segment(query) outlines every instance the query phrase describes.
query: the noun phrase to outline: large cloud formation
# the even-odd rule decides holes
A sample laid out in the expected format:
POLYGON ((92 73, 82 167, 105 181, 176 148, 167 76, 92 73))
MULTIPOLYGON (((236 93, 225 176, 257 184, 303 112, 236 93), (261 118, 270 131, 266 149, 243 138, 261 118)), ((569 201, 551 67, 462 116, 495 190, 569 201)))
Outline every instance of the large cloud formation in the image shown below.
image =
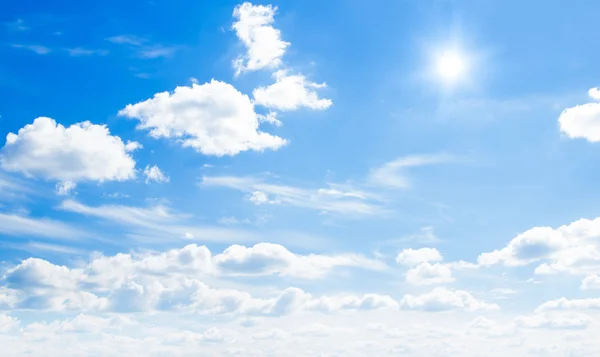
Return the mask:
POLYGON ((120 111, 119 115, 139 120, 138 129, 148 129, 152 138, 166 138, 175 139, 185 147, 190 147, 203 154, 216 156, 233 155, 250 150, 262 152, 267 149, 276 150, 285 145, 287 141, 279 137, 260 131, 261 116, 255 112, 253 103, 248 96, 241 93, 231 85, 217 80, 213 80, 201 85, 195 84, 177 87, 172 93, 166 92, 157 93, 151 98, 135 104, 130 104, 120 111))
POLYGON ((111 136, 109 130, 105 125, 95 125, 88 121, 65 127, 54 120, 46 117, 39 117, 29 124, 20 129, 17 134, 11 133, 7 134, 6 143, 0 153, 0 165, 5 170, 15 172, 21 172, 27 175, 62 181, 81 181, 85 180, 98 181, 121 181, 135 178, 135 167, 136 163, 129 153, 141 146, 135 142, 124 143, 118 136, 111 136))

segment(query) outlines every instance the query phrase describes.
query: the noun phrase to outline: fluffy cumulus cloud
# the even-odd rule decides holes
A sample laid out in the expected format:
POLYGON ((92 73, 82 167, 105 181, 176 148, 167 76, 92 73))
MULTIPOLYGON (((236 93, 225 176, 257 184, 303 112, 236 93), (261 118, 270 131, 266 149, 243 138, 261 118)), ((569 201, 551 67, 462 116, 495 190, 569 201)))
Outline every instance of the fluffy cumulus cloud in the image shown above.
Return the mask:
POLYGON ((15 318, 5 314, 0 314, 0 333, 4 333, 8 332, 19 325, 19 320, 15 318))
POLYGON ((406 275, 406 281, 414 285, 425 285, 449 283, 453 282, 455 280, 452 276, 452 271, 448 266, 441 264, 432 264, 424 262, 409 270, 406 275))
POLYGON ((437 249, 425 247, 426 248, 414 249, 410 248, 402 250, 396 258, 396 262, 401 265, 411 267, 406 273, 406 281, 413 285, 426 285, 452 283, 455 279, 452 276, 452 269, 472 268, 471 264, 464 262, 439 263, 444 259, 437 249))
POLYGON ((62 196, 67 195, 73 192, 76 187, 76 183, 74 181, 68 180, 66 181, 58 182, 56 185, 56 194, 62 196))
POLYGON ((185 147, 190 147, 203 154, 216 156, 233 155, 250 150, 257 151, 276 150, 286 144, 286 140, 259 130, 260 120, 249 97, 241 93, 231 85, 220 81, 213 80, 201 85, 193 83, 191 87, 183 86, 178 87, 171 93, 167 92, 157 93, 154 97, 135 104, 130 104, 120 111, 119 115, 139 120, 138 129, 150 130, 150 135, 155 138, 168 138, 177 140, 185 147))
POLYGON ((593 310, 600 309, 600 298, 567 299, 563 297, 559 299, 548 301, 542 304, 536 308, 535 312, 542 312, 556 310, 593 310))
POLYGON ((356 255, 327 256, 323 255, 296 255, 279 245, 263 243, 253 247, 233 246, 214 256, 205 246, 189 245, 181 249, 139 255, 123 254, 95 257, 83 266, 72 268, 53 264, 43 259, 29 258, 7 271, 2 278, 1 285, 12 298, 11 308, 36 309, 56 311, 112 311, 116 312, 185 310, 206 313, 244 313, 258 315, 286 315, 299 309, 326 312, 347 309, 377 309, 396 305, 392 298, 378 295, 313 297, 299 288, 289 288, 267 297, 252 297, 249 293, 233 289, 210 287, 203 281, 220 277, 241 275, 248 276, 271 275, 309 279, 322 278, 337 267, 352 267, 375 270, 386 269, 384 264, 356 255))
POLYGON ((396 258, 396 262, 399 264, 409 266, 414 266, 426 262, 438 262, 443 260, 443 258, 439 251, 435 248, 424 248, 416 249, 408 248, 400 252, 396 258))
POLYGON ((253 92, 254 100, 256 104, 270 108, 284 111, 295 110, 302 107, 317 110, 321 110, 329 108, 334 103, 329 99, 320 98, 315 90, 326 87, 325 83, 318 84, 310 81, 300 74, 291 74, 286 70, 280 70, 273 74, 275 82, 269 86, 256 88, 253 92))
POLYGON ((515 319, 516 325, 520 327, 538 329, 536 328, 549 329, 567 330, 572 329, 586 329, 593 320, 588 316, 580 313, 561 313, 557 314, 547 313, 541 313, 528 316, 520 316, 515 319))
POLYGON ((88 180, 96 181, 127 180, 135 177, 135 162, 129 153, 138 147, 138 143, 130 143, 126 144, 117 136, 112 136, 106 126, 93 124, 88 121, 65 127, 51 118, 39 117, 31 124, 26 125, 16 133, 8 133, 6 143, 0 152, 0 165, 5 170, 15 172, 21 172, 29 176, 38 176, 43 178, 66 182, 70 181, 74 182, 88 180))
POLYGON ((253 191, 249 196, 248 200, 252 202, 257 205, 272 203, 277 203, 275 202, 270 200, 267 194, 261 191, 253 191))
POLYGON ((581 287, 584 290, 592 290, 596 289, 600 290, 600 276, 596 274, 594 274, 585 277, 582 282, 581 287))
POLYGON ((155 165, 151 166, 147 165, 143 172, 143 173, 145 177, 145 182, 148 183, 152 182, 161 183, 165 183, 170 181, 170 178, 161 171, 159 167, 155 165))
POLYGON ((498 305, 478 300, 473 295, 466 291, 458 290, 451 290, 444 288, 436 288, 430 292, 420 295, 412 295, 408 294, 401 299, 400 303, 400 307, 404 309, 414 310, 433 311, 458 310, 470 311, 487 310, 495 310, 499 308, 498 305))
POLYGON ((251 247, 236 245, 231 246, 222 253, 215 256, 215 261, 220 270, 234 274, 247 275, 282 274, 280 275, 308 278, 318 278, 323 276, 335 267, 358 267, 373 270, 385 270, 386 267, 384 263, 366 258, 364 256, 351 254, 326 256, 313 254, 304 256, 294 254, 281 245, 266 243, 260 243, 251 247))
POLYGON ((281 59, 290 43, 282 40, 280 31, 272 26, 277 8, 270 5, 254 5, 248 2, 245 2, 234 9, 233 15, 236 20, 232 27, 238 37, 246 47, 247 53, 234 61, 234 66, 238 74, 244 71, 253 71, 265 68, 274 68, 279 66, 283 63, 281 59))
MULTIPOLYGON (((592 102, 565 109, 560 115, 558 121, 562 132, 570 138, 580 138, 585 139, 591 142, 600 142, 600 102, 592 102)), ((600 101, 600 88, 592 88, 588 91, 588 95, 595 101, 600 101)))
POLYGON ((539 263, 535 270, 535 274, 553 274, 558 273, 581 274, 590 275, 598 271, 600 267, 600 247, 597 239, 600 235, 600 217, 592 220, 582 219, 557 228, 545 227, 534 227, 525 232, 518 235, 509 242, 506 247, 482 254, 478 258, 478 263, 485 266, 497 264, 503 264, 507 266, 519 266, 534 263, 539 263))

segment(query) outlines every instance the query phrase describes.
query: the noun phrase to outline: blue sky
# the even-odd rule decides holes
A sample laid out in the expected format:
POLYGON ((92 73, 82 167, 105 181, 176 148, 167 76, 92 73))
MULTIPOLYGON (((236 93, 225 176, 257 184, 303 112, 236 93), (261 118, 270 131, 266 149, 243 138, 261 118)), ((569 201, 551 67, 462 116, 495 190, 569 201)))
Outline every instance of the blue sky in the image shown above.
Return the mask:
POLYGON ((261 3, 168 1, 104 2, 100 3, 24 1, 10 5, 0 15, 0 183, 0 341, 12 355, 87 355, 380 356, 590 356, 598 353, 600 269, 600 215, 596 163, 600 157, 600 91, 595 73, 598 55, 595 20, 600 5, 592 1, 572 2, 458 1, 294 1, 261 3))

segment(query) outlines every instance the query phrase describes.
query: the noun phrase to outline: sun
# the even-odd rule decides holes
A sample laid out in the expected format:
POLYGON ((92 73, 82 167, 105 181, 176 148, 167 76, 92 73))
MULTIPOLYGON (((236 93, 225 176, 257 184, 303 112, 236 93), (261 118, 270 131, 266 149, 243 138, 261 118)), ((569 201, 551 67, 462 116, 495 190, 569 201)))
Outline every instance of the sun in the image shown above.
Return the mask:
POLYGON ((453 82, 459 79, 464 74, 465 70, 465 62, 463 58, 459 53, 453 52, 444 52, 437 60, 437 71, 439 76, 446 81, 453 82))

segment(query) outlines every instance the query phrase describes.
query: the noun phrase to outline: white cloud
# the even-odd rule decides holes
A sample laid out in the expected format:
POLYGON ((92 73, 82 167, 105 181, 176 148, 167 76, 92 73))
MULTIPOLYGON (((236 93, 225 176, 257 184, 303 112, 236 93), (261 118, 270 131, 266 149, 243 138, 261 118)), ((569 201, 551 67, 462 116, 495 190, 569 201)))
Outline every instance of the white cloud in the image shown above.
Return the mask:
POLYGON ((135 46, 140 46, 147 42, 147 39, 146 39, 131 35, 120 35, 116 36, 113 36, 106 39, 107 41, 118 44, 123 44, 135 46))
MULTIPOLYGON (((593 102, 565 109, 560 115, 558 119, 561 131, 569 137, 573 139, 578 138, 582 138, 592 142, 600 142, 600 103, 593 102)), ((600 90, 597 88, 592 88, 587 92, 592 99, 600 100, 600 90)))
POLYGON ((273 203, 275 202, 270 201, 269 198, 266 193, 265 193, 261 191, 255 191, 250 194, 250 195, 248 199, 252 202, 257 205, 264 204, 273 203))
POLYGON ((515 319, 517 326, 526 328, 563 329, 583 329, 588 327, 592 320, 589 316, 583 314, 573 313, 562 313, 558 314, 537 314, 529 316, 520 316, 515 319))
POLYGON ((278 127, 282 126, 282 122, 277 119, 277 112, 270 112, 264 115, 258 115, 259 120, 260 122, 269 123, 278 127))
POLYGON ((280 31, 272 26, 277 8, 270 5, 266 6, 259 5, 255 6, 248 2, 245 2, 234 9, 233 15, 236 19, 232 27, 238 37, 244 44, 247 50, 245 56, 239 58, 233 63, 237 74, 246 71, 253 71, 265 68, 275 68, 282 64, 281 58, 284 54, 289 43, 282 40, 280 31))
POLYGON ((600 267, 600 248, 597 240, 600 230, 600 217, 592 220, 582 219, 554 229, 550 227, 534 227, 525 232, 518 235, 509 242, 505 248, 482 254, 478 257, 478 263, 485 266, 497 264, 503 264, 507 266, 520 266, 538 262, 544 262, 535 269, 535 274, 551 274, 562 272, 573 274, 591 274, 598 271, 600 267))
POLYGON ((17 18, 17 19, 11 22, 7 22, 3 24, 12 31, 26 31, 30 29, 30 27, 26 24, 24 20, 20 18, 17 18))
POLYGON ((61 195, 62 196, 70 194, 76 187, 76 183, 74 181, 68 180, 67 181, 63 181, 56 184, 56 191, 57 195, 61 195))
POLYGON ((88 234, 80 230, 58 221, 48 219, 28 217, 21 215, 0 213, 0 233, 5 235, 52 238, 58 238, 70 240, 77 240, 88 236, 88 234))
POLYGON ((64 50, 67 51, 69 55, 75 57, 90 56, 95 55, 104 56, 108 55, 108 51, 99 49, 87 49, 79 47, 75 47, 77 48, 68 48, 64 50))
POLYGON ((262 319, 253 317, 246 317, 239 319, 237 322, 240 326, 248 328, 257 326, 261 324, 262 319))
POLYGON ((492 295, 493 294, 506 296, 507 295, 513 295, 519 293, 516 290, 508 288, 495 288, 491 290, 492 295))
POLYGON ((29 50, 36 53, 37 54, 44 55, 48 54, 53 51, 49 48, 45 46, 39 45, 29 45, 17 44, 13 44, 12 47, 16 48, 29 50))
POLYGON ((279 274, 286 276, 305 278, 318 278, 322 277, 336 267, 351 267, 374 270, 386 270, 385 264, 379 261, 369 259, 363 256, 354 254, 336 255, 329 256, 313 254, 305 256, 294 254, 281 245, 268 243, 259 243, 250 248, 238 245, 232 245, 222 253, 215 256, 214 259, 217 266, 222 272, 243 275, 258 275, 279 274))
POLYGON ((589 88, 588 94, 591 98, 596 100, 600 101, 600 87, 595 87, 590 89, 589 88))
POLYGON ((413 285, 427 285, 449 283, 453 282, 455 280, 452 276, 451 269, 445 265, 441 264, 431 264, 427 262, 424 262, 409 270, 406 275, 406 281, 413 285))
POLYGON ((396 258, 396 262, 399 264, 409 266, 414 266, 426 262, 438 262, 443 260, 442 256, 436 248, 424 248, 416 249, 408 248, 400 252, 396 258))
POLYGON ((587 290, 600 289, 600 276, 596 274, 592 275, 590 275, 584 278, 582 282, 581 287, 583 290, 587 290))
POLYGON ((457 310, 473 311, 484 310, 495 310, 499 308, 498 305, 484 302, 477 299, 467 291, 457 290, 454 291, 444 288, 439 287, 430 292, 420 295, 412 295, 408 294, 404 296, 400 302, 400 307, 404 309, 413 310, 434 311, 457 310))
POLYGON ((252 337, 255 340, 281 340, 287 338, 289 335, 289 333, 283 330, 279 329, 272 329, 270 330, 258 332, 253 334, 252 337))
POLYGON ((156 165, 150 166, 148 164, 144 170, 145 181, 147 184, 151 182, 164 183, 169 182, 170 178, 163 173, 156 165))
POLYGON ((354 332, 354 330, 349 328, 344 328, 333 326, 328 325, 320 323, 314 323, 303 327, 298 330, 295 335, 307 337, 327 337, 333 334, 339 335, 340 334, 346 334, 354 332))
POLYGON ((401 189, 410 187, 410 180, 408 179, 406 171, 408 168, 446 163, 457 161, 457 158, 451 155, 446 154, 425 155, 417 155, 402 157, 392 161, 388 162, 381 166, 371 170, 368 179, 369 183, 373 185, 382 186, 392 188, 399 188, 401 189))
POLYGON ((515 335, 516 331, 513 325, 504 326, 500 324, 496 321, 483 316, 479 316, 472 321, 468 326, 467 333, 470 334, 478 335, 490 338, 500 338, 507 337, 515 335))
POLYGON ((232 85, 219 81, 214 80, 201 85, 192 83, 191 87, 183 86, 177 87, 173 93, 165 92, 155 94, 153 98, 134 104, 130 104, 120 111, 119 115, 140 120, 139 129, 150 129, 150 135, 155 138, 170 138, 178 140, 185 147, 190 147, 203 154, 220 156, 227 155, 233 155, 250 150, 262 152, 267 149, 276 150, 285 145, 287 141, 279 137, 259 131, 259 117, 255 111, 254 106, 248 97, 237 90, 232 85))
POLYGON ((261 87, 254 89, 253 94, 254 100, 256 104, 270 108, 286 111, 293 110, 303 107, 316 110, 323 110, 328 108, 334 103, 329 99, 323 99, 319 97, 315 89, 326 88, 326 83, 318 84, 307 80, 303 75, 299 74, 291 75, 288 70, 279 70, 273 74, 276 82, 266 87, 261 87))
POLYGON ((164 204, 158 204, 145 207, 112 204, 95 206, 90 206, 74 200, 70 199, 62 202, 58 207, 59 209, 80 214, 86 216, 98 218, 118 224, 128 229, 130 233, 122 237, 142 241, 146 243, 154 241, 159 242, 172 242, 173 237, 182 237, 186 239, 193 239, 198 241, 221 242, 229 243, 236 242, 257 242, 265 239, 266 233, 257 234, 251 231, 240 229, 225 228, 217 226, 205 225, 199 225, 192 220, 190 215, 174 211, 164 204))
POLYGON ((17 134, 9 133, 6 139, 6 143, 0 152, 0 166, 6 170, 61 181, 74 181, 91 180, 96 181, 127 180, 135 177, 135 161, 128 153, 128 149, 119 137, 110 135, 108 128, 103 125, 95 125, 88 122, 77 123, 66 128, 50 118, 40 117, 19 130, 17 134))
POLYGON ((176 219, 182 218, 171 212, 166 206, 158 205, 151 207, 137 207, 117 205, 104 205, 96 207, 88 206, 73 200, 69 199, 64 201, 60 204, 59 208, 67 211, 74 212, 89 216, 107 219, 125 224, 140 226, 156 229, 159 225, 169 223, 176 219))
POLYGON ((361 297, 354 295, 323 296, 318 298, 312 298, 306 301, 304 308, 308 310, 326 312, 332 312, 340 310, 375 310, 384 309, 393 310, 398 309, 399 305, 398 302, 388 295, 372 294, 366 294, 361 297))
POLYGON ((202 185, 207 186, 215 186, 226 187, 239 190, 250 194, 255 203, 260 202, 294 206, 318 210, 322 212, 327 212, 348 215, 375 215, 383 212, 383 209, 374 203, 371 197, 364 196, 352 191, 343 192, 337 190, 334 195, 330 190, 316 189, 311 189, 268 183, 261 179, 249 177, 223 176, 204 176, 202 180, 202 185))
POLYGON ((152 59, 164 57, 170 57, 180 48, 177 46, 167 46, 156 43, 152 43, 149 39, 131 35, 120 35, 107 38, 105 39, 108 41, 115 44, 124 45, 129 47, 136 52, 137 56, 144 59, 152 59))
POLYGON ((5 314, 0 314, 0 333, 5 333, 11 330, 19 325, 19 320, 15 318, 5 314))
MULTIPOLYGON (((190 245, 183 248, 159 253, 150 253, 138 255, 120 254, 113 256, 97 256, 76 269, 55 265, 45 260, 30 258, 9 269, 0 282, 18 299, 11 302, 13 308, 56 311, 128 312, 141 311, 195 311, 208 314, 228 314, 233 313, 251 315, 280 316, 302 311, 332 312, 342 310, 373 310, 398 306, 391 297, 374 294, 360 296, 350 295, 314 297, 298 288, 288 288, 262 298, 254 297, 247 292, 225 288, 211 288, 201 281, 215 275, 232 273, 222 271, 225 264, 239 272, 258 273, 256 266, 264 273, 276 273, 314 278, 337 265, 348 265, 350 260, 359 258, 312 256, 297 256, 283 250, 288 256, 281 259, 269 257, 259 257, 256 252, 250 261, 247 257, 232 256, 232 249, 213 259, 210 251, 205 247, 190 245)), ((370 264, 368 260, 362 259, 362 266, 370 264)))
POLYGON ((600 298, 567 299, 563 297, 559 299, 548 301, 542 304, 536 308, 535 312, 537 313, 546 311, 557 310, 589 310, 600 309, 600 298))

